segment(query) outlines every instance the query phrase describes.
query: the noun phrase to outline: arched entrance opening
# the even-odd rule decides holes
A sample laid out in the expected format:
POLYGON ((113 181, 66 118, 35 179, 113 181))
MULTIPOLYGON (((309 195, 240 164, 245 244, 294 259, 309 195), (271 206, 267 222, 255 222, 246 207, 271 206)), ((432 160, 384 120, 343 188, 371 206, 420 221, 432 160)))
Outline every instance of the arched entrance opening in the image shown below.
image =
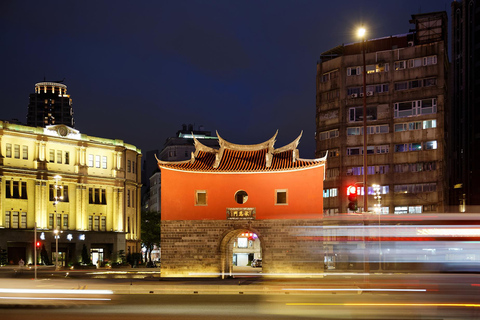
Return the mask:
POLYGON ((221 256, 221 270, 222 278, 237 275, 258 274, 262 272, 263 266, 263 251, 264 245, 258 232, 250 228, 242 228, 238 229, 232 230, 225 234, 220 244, 221 256))

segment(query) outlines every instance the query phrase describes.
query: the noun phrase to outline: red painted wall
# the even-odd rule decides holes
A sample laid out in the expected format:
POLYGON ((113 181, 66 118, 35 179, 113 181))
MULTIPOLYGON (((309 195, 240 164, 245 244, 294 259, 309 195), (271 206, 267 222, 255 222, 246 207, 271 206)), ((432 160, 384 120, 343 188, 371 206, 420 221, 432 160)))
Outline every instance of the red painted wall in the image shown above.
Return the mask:
POLYGON ((228 174, 196 172, 182 172, 165 169, 161 170, 161 199, 162 220, 226 220, 226 208, 256 208, 256 219, 318 219, 323 217, 323 188, 324 166, 288 172, 228 174), (276 189, 287 189, 288 205, 275 205, 276 189), (207 190, 207 206, 195 206, 195 200, 196 190, 207 190), (235 193, 240 190, 248 192, 248 202, 239 205, 235 200, 235 193))

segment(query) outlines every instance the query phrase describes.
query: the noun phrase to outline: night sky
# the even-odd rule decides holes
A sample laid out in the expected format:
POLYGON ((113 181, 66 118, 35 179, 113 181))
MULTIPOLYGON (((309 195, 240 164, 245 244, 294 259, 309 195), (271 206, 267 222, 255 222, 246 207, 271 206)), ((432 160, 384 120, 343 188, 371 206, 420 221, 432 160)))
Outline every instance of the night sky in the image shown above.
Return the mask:
POLYGON ((415 26, 408 24, 412 14, 446 10, 450 20, 450 0, 307 1, 303 0, 235 1, 123 1, 25 1, 1 0, 0 5, 1 119, 8 120, 16 118, 25 124, 29 96, 36 82, 64 80, 73 101, 75 128, 82 133, 99 137, 121 139, 146 151, 161 148, 167 138, 174 135, 185 124, 201 125, 213 133, 217 130, 222 137, 231 142, 241 144, 255 144, 267 140, 279 129, 276 148, 289 143, 303 130, 304 134, 299 146, 301 158, 314 158, 316 64, 321 53, 338 45, 357 41, 354 30, 363 23, 368 30, 367 39, 405 33, 415 26))

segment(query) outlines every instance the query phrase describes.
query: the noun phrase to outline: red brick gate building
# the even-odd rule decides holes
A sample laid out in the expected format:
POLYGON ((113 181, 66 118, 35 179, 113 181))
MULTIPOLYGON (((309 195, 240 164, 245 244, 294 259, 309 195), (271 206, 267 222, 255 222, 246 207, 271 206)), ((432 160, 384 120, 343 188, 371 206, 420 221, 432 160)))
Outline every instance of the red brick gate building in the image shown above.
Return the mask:
POLYGON ((232 272, 232 259, 233 241, 242 233, 248 232, 255 233, 261 241, 264 273, 299 273, 322 272, 324 264, 322 244, 307 236, 309 227, 321 226, 323 211, 323 186, 326 158, 310 160, 301 159, 297 148, 301 135, 291 143, 281 148, 274 149, 276 134, 270 140, 256 145, 239 145, 227 142, 219 136, 220 149, 210 148, 195 140, 195 151, 189 160, 178 162, 157 161, 161 171, 161 204, 162 220, 161 230, 162 276, 224 275, 232 272))

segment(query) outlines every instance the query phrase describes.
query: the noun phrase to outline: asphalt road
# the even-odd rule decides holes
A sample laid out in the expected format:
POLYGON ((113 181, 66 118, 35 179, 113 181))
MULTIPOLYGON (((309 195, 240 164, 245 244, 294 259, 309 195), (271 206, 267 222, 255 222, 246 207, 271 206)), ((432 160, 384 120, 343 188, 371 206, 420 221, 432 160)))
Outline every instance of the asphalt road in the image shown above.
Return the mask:
POLYGON ((23 288, 32 287, 50 289, 61 287, 83 293, 89 290, 112 290, 108 296, 90 295, 95 298, 108 298, 101 300, 67 300, 72 291, 55 295, 41 293, 36 296, 42 299, 51 296, 52 300, 18 301, 0 304, 0 319, 114 319, 118 320, 127 319, 396 319, 457 319, 466 320, 480 319, 480 274, 355 274, 329 275, 323 278, 281 278, 244 277, 224 280, 218 279, 161 279, 152 277, 127 279, 122 278, 100 279, 60 278, 60 273, 53 277, 35 281, 30 279, 0 279, 0 288, 23 288))

